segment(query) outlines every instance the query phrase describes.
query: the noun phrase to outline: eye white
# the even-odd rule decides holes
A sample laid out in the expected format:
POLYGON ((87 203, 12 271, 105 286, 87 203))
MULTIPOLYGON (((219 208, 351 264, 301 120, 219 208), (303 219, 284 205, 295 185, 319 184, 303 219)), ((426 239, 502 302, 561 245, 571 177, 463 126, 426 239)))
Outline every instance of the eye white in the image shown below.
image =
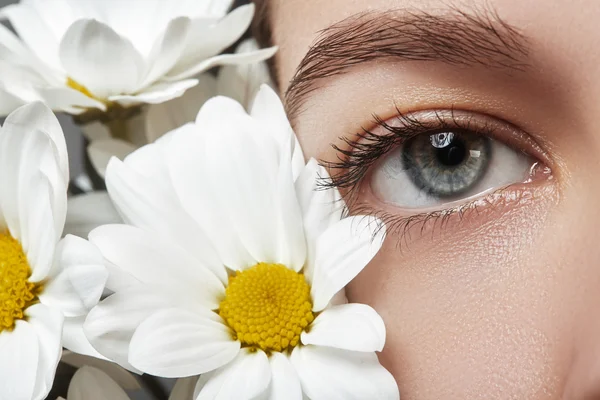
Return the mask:
MULTIPOLYGON (((484 175, 471 187, 466 191, 451 197, 437 197, 418 187, 405 168, 403 161, 404 146, 399 147, 388 154, 375 167, 370 180, 371 188, 376 197, 386 203, 392 204, 398 207, 407 209, 438 208, 446 204, 460 202, 518 182, 524 182, 529 176, 534 161, 524 153, 519 152, 496 140, 491 140, 491 154, 484 175)), ((478 157, 477 150, 470 150, 470 156, 478 157)), ((431 143, 434 147, 438 147, 435 143, 431 143)), ((443 142, 437 144, 443 147, 443 142)))

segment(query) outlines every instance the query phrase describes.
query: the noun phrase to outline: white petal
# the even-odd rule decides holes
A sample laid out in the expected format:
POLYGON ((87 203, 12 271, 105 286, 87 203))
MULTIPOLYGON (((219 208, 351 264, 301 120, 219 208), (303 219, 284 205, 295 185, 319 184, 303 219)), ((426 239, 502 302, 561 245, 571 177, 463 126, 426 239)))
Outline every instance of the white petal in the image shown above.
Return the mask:
POLYGON ((198 85, 189 89, 180 97, 158 104, 152 104, 147 108, 146 117, 146 134, 149 142, 151 143, 166 133, 175 129, 189 122, 193 122, 201 106, 210 98, 216 95, 217 91, 216 87, 217 85, 216 79, 208 73, 204 73, 198 79, 198 85))
POLYGON ((63 329, 63 347, 82 356, 91 356, 88 358, 99 359, 104 359, 106 358, 93 348, 88 339, 87 339, 83 330, 83 325, 87 316, 86 315, 75 317, 67 317, 64 322, 63 329))
MULTIPOLYGON (((56 45, 58 45, 58 40, 64 33, 70 24, 74 21, 77 16, 69 5, 67 0, 54 0, 50 2, 42 0, 28 0, 20 2, 19 6, 25 5, 34 9, 47 25, 47 27, 51 30, 53 37, 56 41, 56 45)), ((47 40, 49 38, 41 38, 47 40)))
MULTIPOLYGON (((3 185, 3 189, 0 193, 0 208, 3 213, 4 220, 11 233, 22 245, 33 271, 32 280, 37 281, 44 278, 51 264, 52 255, 58 236, 56 230, 64 221, 64 213, 66 209, 66 183, 58 184, 62 179, 58 164, 57 150, 49 135, 26 122, 21 120, 22 116, 40 105, 36 104, 22 107, 9 116, 5 125, 0 132, 0 181, 3 185)), ((34 123, 40 123, 37 118, 34 123)))
POLYGON ((386 333, 384 322, 374 309, 367 305, 361 304, 345 304, 326 309, 320 313, 311 325, 310 331, 302 333, 301 340, 304 345, 316 345, 333 347, 347 350, 367 352, 382 351, 385 343, 386 333))
POLYGON ((55 88, 49 87, 44 87, 42 88, 37 88, 36 91, 47 105, 54 110, 76 115, 84 112, 91 108, 98 109, 102 111, 106 111, 106 104, 87 96, 80 91, 67 87, 59 87, 55 88))
POLYGON ((315 159, 311 158, 306 165, 301 171, 295 183, 297 196, 303 215, 303 222, 307 244, 307 260, 304 271, 306 277, 311 283, 313 278, 316 247, 318 237, 327 229, 342 219, 343 212, 345 208, 345 204, 339 192, 336 188, 323 188, 321 185, 329 180, 329 176, 325 168, 319 165, 315 159))
POLYGON ((206 233, 190 218, 181 205, 172 187, 168 174, 168 168, 164 162, 164 158, 159 142, 144 147, 131 154, 123 164, 115 159, 109 164, 106 180, 107 188, 113 202, 127 223, 146 229, 164 236, 166 240, 175 242, 191 254, 220 278, 223 282, 227 281, 226 271, 220 258, 206 233))
POLYGON ((151 51, 147 59, 147 64, 150 68, 147 72, 142 86, 146 86, 152 83, 161 77, 172 68, 180 57, 186 46, 188 32, 190 28, 191 20, 187 17, 179 17, 170 21, 165 30, 155 41, 151 51))
POLYGON ((54 146, 55 156, 61 172, 62 177, 67 181, 69 177, 69 162, 65 137, 60 123, 55 115, 47 106, 42 103, 36 102, 25 106, 16 111, 8 117, 4 124, 3 128, 6 129, 8 123, 13 123, 16 125, 21 124, 22 129, 29 129, 36 128, 44 132, 51 140, 54 146))
POLYGON ((347 285, 371 260, 379 250, 385 237, 385 228, 380 220, 374 217, 364 216, 353 216, 342 220, 332 226, 319 236, 317 243, 314 273, 311 291, 313 302, 313 311, 317 312, 323 310, 335 294, 347 285))
POLYGON ((0 133, 0 180, 3 184, 3 190, 0 194, 0 203, 6 223, 12 235, 20 241, 28 256, 33 269, 32 279, 37 280, 41 279, 49 266, 47 257, 52 257, 53 246, 63 227, 66 213, 66 193, 68 172, 66 147, 60 126, 51 111, 42 103, 32 103, 18 109, 9 115, 0 133))
POLYGON ((190 377, 178 379, 172 390, 168 400, 189 400, 193 399, 194 391, 196 384, 198 380, 198 377, 190 377))
POLYGON ((49 108, 41 103, 37 102, 20 107, 8 116, 0 132, 0 153, 2 153, 0 177, 4 189, 0 200, 7 224, 14 237, 19 239, 25 249, 32 247, 33 254, 42 249, 33 248, 36 244, 40 245, 49 233, 61 235, 66 215, 66 195, 69 172, 66 145, 60 124, 49 108), (44 230, 41 235, 39 229, 44 230))
POLYGON ((301 223, 299 206, 295 198, 290 199, 290 191, 294 191, 290 163, 281 159, 276 143, 258 132, 249 135, 239 129, 228 129, 224 127, 220 134, 210 134, 206 139, 207 144, 204 155, 207 161, 208 171, 219 171, 219 175, 209 173, 207 185, 222 205, 246 249, 258 261, 292 264, 291 268, 304 261, 305 251, 304 235, 301 223), (290 237, 302 239, 289 242, 290 237))
POLYGON ((96 368, 104 372, 122 388, 126 390, 137 390, 141 388, 140 384, 132 374, 118 365, 107 360, 95 358, 95 357, 78 354, 74 352, 65 350, 61 358, 61 362, 79 369, 80 367, 88 366, 96 368))
POLYGON ((278 352, 273 352, 269 357, 272 376, 271 383, 267 400, 302 400, 302 391, 299 378, 295 369, 286 355, 278 352))
POLYGON ((208 101, 199 112, 196 123, 200 134, 184 136, 172 140, 168 153, 172 180, 183 206, 212 237, 226 265, 233 269, 243 269, 259 261, 282 263, 297 271, 305 262, 306 249, 301 216, 293 185, 289 155, 282 154, 291 147, 279 148, 276 141, 265 135, 246 113, 239 103, 225 97, 217 97, 208 101), (210 172, 220 170, 218 177, 210 172))
POLYGON ((141 323, 132 337, 129 352, 129 362, 136 368, 146 373, 167 378, 187 377, 202 374, 218 368, 228 363, 236 357, 240 349, 240 342, 233 340, 231 330, 219 319, 214 318, 211 311, 206 310, 202 313, 176 309, 165 309, 154 314, 141 323))
POLYGON ((2 9, 2 13, 7 16, 20 37, 32 51, 36 53, 37 57, 45 63, 49 64, 52 68, 59 69, 60 65, 58 58, 58 41, 51 29, 46 23, 42 15, 39 15, 36 9, 28 4, 17 4, 2 9))
POLYGON ((81 265, 81 266, 69 268, 60 273, 58 276, 49 281, 43 293, 40 297, 44 303, 61 310, 65 315, 70 317, 82 315, 94 306, 98 301, 103 291, 109 273, 103 265, 81 265))
POLYGON ((128 396, 124 390, 104 372, 96 368, 88 366, 84 366, 75 373, 69 386, 68 395, 68 400, 129 400, 128 396))
POLYGON ((101 225, 109 224, 122 223, 122 220, 113 205, 107 193, 102 191, 93 192, 74 196, 69 198, 64 234, 70 234, 82 237, 87 237, 90 231, 101 225))
POLYGON ((8 88, 4 87, 0 87, 0 116, 4 116, 8 114, 26 103, 26 101, 15 93, 12 93, 8 88))
POLYGON ((208 100, 203 104, 197 114, 195 122, 199 132, 206 132, 206 135, 213 135, 224 130, 231 131, 242 131, 246 134, 253 135, 256 131, 260 135, 264 135, 263 127, 255 120, 249 116, 243 106, 238 102, 230 98, 219 95, 208 100))
POLYGON ((27 309, 26 313, 29 323, 36 332, 39 344, 39 355, 37 365, 37 374, 33 397, 35 399, 43 399, 52 387, 55 373, 62 352, 61 337, 64 318, 62 314, 57 310, 52 309, 42 304, 35 304, 27 309))
POLYGON ((100 176, 104 178, 107 166, 110 159, 114 156, 121 160, 131 153, 137 148, 125 140, 111 138, 109 139, 97 140, 90 143, 87 148, 87 152, 93 167, 100 176))
MULTIPOLYGON (((19 38, 10 30, 4 25, 0 24, 0 59, 5 60, 11 60, 12 63, 22 65, 27 65, 32 67, 36 60, 35 57, 20 38, 19 38)), ((6 9, 2 9, 1 12, 6 9)), ((3 11, 2 15, 4 15, 3 11)))
POLYGON ((194 19, 191 24, 187 42, 183 54, 171 74, 176 74, 191 68, 196 64, 201 61, 218 54, 235 42, 248 29, 254 13, 254 4, 249 4, 237 8, 217 22, 204 18, 194 19))
POLYGON ((282 148, 288 147, 291 149, 290 154, 292 158, 292 170, 294 179, 296 179, 305 165, 303 152, 289 122, 288 118, 282 103, 279 97, 275 91, 267 85, 263 84, 257 94, 250 113, 253 119, 257 120, 264 131, 276 140, 282 148))
POLYGON ((49 279, 40 297, 43 303, 61 310, 65 316, 72 317, 79 316, 87 313, 91 308, 97 304, 103 292, 108 276, 108 272, 97 249, 84 239, 69 235, 58 244, 55 258, 56 274, 49 279))
POLYGON ((21 135, 25 132, 33 130, 39 130, 45 133, 52 141, 54 148, 54 154, 60 169, 60 173, 66 182, 69 178, 69 166, 67 150, 65 138, 60 124, 58 120, 51 110, 44 104, 40 102, 35 102, 26 105, 16 110, 7 117, 2 128, 3 134, 21 135))
POLYGON ((198 80, 194 79, 187 79, 176 82, 159 82, 147 87, 138 93, 131 95, 115 95, 109 96, 108 100, 118 103, 123 106, 129 106, 147 103, 152 104, 156 104, 165 102, 181 96, 185 93, 185 91, 197 85, 198 80))
POLYGON ((93 19, 79 20, 69 27, 62 40, 60 46, 60 57, 62 64, 70 78, 87 88, 94 95, 101 98, 105 98, 111 95, 135 92, 141 80, 144 67, 144 63, 140 55, 128 39, 122 37, 110 27, 93 19))
POLYGON ((239 269, 256 264, 256 260, 248 252, 238 236, 223 205, 212 186, 210 170, 205 155, 207 151, 204 135, 198 134, 187 137, 180 135, 173 138, 169 146, 168 163, 171 178, 174 188, 184 209, 205 232, 210 232, 211 239, 225 265, 232 269, 239 269))
POLYGON ((29 186, 23 189, 23 194, 20 214, 21 216, 21 243, 30 265, 32 269, 32 274, 29 279, 33 282, 39 282, 46 278, 51 268, 56 245, 61 233, 54 230, 55 221, 53 217, 49 202, 43 201, 49 197, 50 188, 47 180, 41 176, 37 179, 29 182, 29 186))
MULTIPOLYGON (((39 343, 36 331, 31 324, 22 320, 18 320, 13 331, 5 331, 0 334, 0 387, 2 390, 3 399, 9 400, 31 400, 36 382, 37 371, 40 354, 39 343)), ((49 376, 54 376, 54 371, 48 371, 49 376)))
POLYGON ((104 300, 90 312, 83 326, 85 334, 92 346, 102 355, 116 362, 123 367, 136 372, 137 370, 128 363, 129 344, 134 332, 140 324, 144 320, 154 313, 163 308, 170 308, 180 303, 175 298, 171 298, 159 289, 144 285, 138 285, 115 293, 104 300))
POLYGON ((185 69, 183 68, 176 67, 165 76, 163 80, 172 82, 188 78, 194 76, 211 68, 221 65, 229 65, 258 62, 265 60, 273 56, 277 52, 277 47, 272 47, 252 52, 237 54, 223 54, 211 57, 207 59, 200 61, 196 64, 192 64, 185 69))
MULTIPOLYGON (((255 62, 257 63, 224 66, 219 70, 218 79, 218 93, 225 96, 232 98, 238 101, 248 110, 249 110, 259 89, 262 84, 267 84, 273 86, 270 77, 268 68, 265 62, 255 62)), ((258 45, 254 39, 245 39, 236 49, 236 53, 244 53, 259 50, 258 45)))
POLYGON ((389 400, 400 400, 398 388, 392 375, 380 365, 375 353, 353 352, 326 347, 312 346, 297 346, 292 353, 291 360, 299 376, 304 394, 312 400, 362 400, 366 399, 389 400))
POLYGON ((75 268, 84 265, 102 265, 104 260, 102 255, 97 247, 92 244, 88 241, 81 238, 70 235, 68 235, 58 243, 56 251, 53 269, 50 275, 51 278, 55 277, 66 269, 75 268))
POLYGON ((217 370, 212 374, 206 383, 201 378, 198 384, 203 386, 195 400, 211 400, 215 399, 226 400, 252 400, 266 391, 271 380, 271 374, 269 362, 265 353, 259 350, 251 350, 247 348, 243 348, 232 362, 217 370))
POLYGON ((217 308, 225 293, 224 287, 220 280, 209 270, 175 244, 170 243, 165 239, 136 227, 125 225, 104 225, 91 232, 89 236, 91 242, 98 247, 106 260, 132 275, 140 281, 145 283, 164 286, 172 289, 185 291, 190 299, 213 309, 217 308))

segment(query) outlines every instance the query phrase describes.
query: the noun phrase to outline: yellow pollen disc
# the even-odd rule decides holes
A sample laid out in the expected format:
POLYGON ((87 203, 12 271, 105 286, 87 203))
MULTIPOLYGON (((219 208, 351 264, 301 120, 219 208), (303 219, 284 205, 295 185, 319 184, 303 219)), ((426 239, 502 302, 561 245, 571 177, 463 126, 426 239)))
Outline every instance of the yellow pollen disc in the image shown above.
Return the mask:
POLYGON ((0 233, 0 333, 6 330, 11 331, 15 325, 15 321, 24 318, 24 311, 31 305, 38 301, 37 297, 41 290, 41 285, 29 282, 28 279, 32 273, 26 257, 19 242, 6 233, 0 233))
POLYGON ((229 278, 229 284, 226 290, 225 299, 220 303, 219 314, 235 332, 237 338, 244 346, 261 348, 264 352, 274 351, 280 352, 288 348, 294 347, 300 342, 300 334, 314 319, 310 294, 310 287, 306 281, 304 275, 295 272, 280 264, 260 263, 244 271, 238 272, 229 278))

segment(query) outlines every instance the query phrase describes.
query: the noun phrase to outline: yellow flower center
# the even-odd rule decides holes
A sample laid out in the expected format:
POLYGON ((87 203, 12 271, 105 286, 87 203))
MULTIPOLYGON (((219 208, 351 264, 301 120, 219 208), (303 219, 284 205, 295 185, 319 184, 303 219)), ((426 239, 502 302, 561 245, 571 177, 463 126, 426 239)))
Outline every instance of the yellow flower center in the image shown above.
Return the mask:
POLYGON ((0 333, 14 329, 16 320, 24 319, 24 312, 28 307, 37 302, 39 294, 41 290, 41 285, 27 281, 31 274, 31 270, 20 243, 7 233, 0 233, 0 333))
POLYGON ((301 333, 314 319, 310 294, 310 287, 306 281, 303 274, 297 273, 280 264, 260 263, 244 271, 238 272, 229 278, 229 284, 226 290, 225 299, 220 303, 219 314, 235 332, 236 337, 244 346, 259 348, 266 352, 273 351, 280 352, 299 343, 301 333))
POLYGON ((96 98, 86 87, 69 77, 67 79, 66 85, 71 88, 81 92, 82 93, 88 97, 96 99, 96 98))

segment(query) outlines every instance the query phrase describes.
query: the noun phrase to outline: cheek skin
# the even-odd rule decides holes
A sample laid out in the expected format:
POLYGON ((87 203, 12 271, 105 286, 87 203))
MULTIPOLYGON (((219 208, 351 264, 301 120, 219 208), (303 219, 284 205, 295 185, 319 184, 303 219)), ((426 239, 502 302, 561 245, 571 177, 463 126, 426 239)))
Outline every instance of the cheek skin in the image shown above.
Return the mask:
POLYGON ((551 210, 556 204, 556 191, 545 186, 529 201, 521 202, 515 208, 507 207, 493 215, 477 216, 442 229, 411 232, 412 240, 398 248, 398 238, 390 234, 377 258, 348 286, 348 300, 372 305, 384 318, 388 332, 386 346, 380 357, 382 362, 397 378, 403 399, 543 399, 560 398, 572 343, 564 327, 574 326, 577 315, 573 312, 572 304, 578 292, 573 276, 553 254, 552 240, 544 239, 554 235, 555 223, 549 223, 551 210))

